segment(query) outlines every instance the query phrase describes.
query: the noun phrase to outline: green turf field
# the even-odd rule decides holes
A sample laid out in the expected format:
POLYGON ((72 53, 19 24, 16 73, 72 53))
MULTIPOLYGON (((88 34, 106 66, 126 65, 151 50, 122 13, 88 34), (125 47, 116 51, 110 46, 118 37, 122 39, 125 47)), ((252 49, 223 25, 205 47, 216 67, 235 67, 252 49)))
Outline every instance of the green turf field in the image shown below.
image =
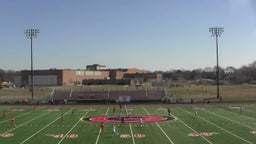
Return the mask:
MULTIPOLYGON (((124 107, 123 116, 127 114, 127 110, 132 111, 132 115, 141 115, 169 116, 166 107, 171 107, 171 115, 176 118, 175 120, 160 122, 144 123, 144 127, 140 127, 139 123, 127 123, 122 125, 115 123, 118 135, 112 136, 112 128, 113 123, 105 123, 104 133, 100 134, 100 123, 85 121, 81 121, 82 117, 108 116, 113 115, 113 106, 101 105, 103 106, 76 106, 73 116, 72 113, 73 106, 66 107, 40 106, 34 110, 32 106, 23 107, 19 106, 0 106, 1 115, 6 110, 6 117, 0 116, 0 144, 57 144, 61 143, 70 144, 248 144, 256 143, 256 107, 252 105, 250 106, 243 106, 243 110, 238 106, 233 105, 229 106, 215 106, 211 105, 205 106, 200 105, 196 106, 172 105, 128 105, 124 107), (11 126, 11 118, 15 117, 15 126, 11 126), (64 121, 61 121, 61 114, 64 114, 64 121), (195 117, 195 111, 199 114, 195 117)), ((114 115, 118 115, 119 107, 116 105, 116 112, 114 115)))

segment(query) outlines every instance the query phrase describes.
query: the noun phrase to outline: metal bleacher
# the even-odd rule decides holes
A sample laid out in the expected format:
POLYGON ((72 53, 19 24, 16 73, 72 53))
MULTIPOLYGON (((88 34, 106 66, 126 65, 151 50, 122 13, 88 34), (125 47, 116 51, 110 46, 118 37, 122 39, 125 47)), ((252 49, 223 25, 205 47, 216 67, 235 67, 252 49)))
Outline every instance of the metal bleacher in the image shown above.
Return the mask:
POLYGON ((95 91, 89 90, 55 90, 52 94, 52 99, 56 101, 66 101, 89 102, 96 101, 113 102, 117 102, 120 97, 129 97, 130 102, 146 102, 150 101, 155 102, 160 102, 164 99, 166 95, 164 90, 150 90, 145 89, 141 90, 99 90, 95 91))

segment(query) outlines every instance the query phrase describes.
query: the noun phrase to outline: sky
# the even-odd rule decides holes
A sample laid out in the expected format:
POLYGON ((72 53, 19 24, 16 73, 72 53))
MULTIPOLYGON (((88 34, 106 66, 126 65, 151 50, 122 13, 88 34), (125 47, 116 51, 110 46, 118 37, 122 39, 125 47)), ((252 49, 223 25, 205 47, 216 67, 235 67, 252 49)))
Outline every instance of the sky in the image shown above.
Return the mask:
POLYGON ((34 28, 40 30, 37 38, 33 40, 33 63, 34 69, 48 69, 52 68, 63 69, 85 69, 86 65, 97 64, 105 65, 109 68, 136 68, 153 71, 167 71, 175 69, 182 69, 191 70, 199 68, 212 67, 216 66, 216 46, 215 39, 209 31, 209 27, 223 27, 224 31, 219 39, 219 65, 222 67, 232 66, 238 68, 244 65, 248 65, 256 60, 256 0, 0 0, 0 69, 9 70, 30 70, 30 41, 23 32, 27 29, 34 28))

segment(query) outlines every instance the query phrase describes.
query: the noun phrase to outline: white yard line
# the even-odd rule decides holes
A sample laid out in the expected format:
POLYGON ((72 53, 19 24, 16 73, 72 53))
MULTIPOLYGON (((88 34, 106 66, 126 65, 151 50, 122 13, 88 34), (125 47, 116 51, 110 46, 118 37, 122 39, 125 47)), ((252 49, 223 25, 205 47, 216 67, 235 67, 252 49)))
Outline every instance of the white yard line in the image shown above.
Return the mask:
POLYGON ((228 120, 240 125, 244 127, 248 128, 252 130, 254 130, 256 129, 247 125, 241 124, 241 123, 226 117, 218 114, 217 113, 206 110, 202 110, 205 111, 209 113, 217 116, 228 120))
MULTIPOLYGON (((196 116, 199 118, 203 120, 216 127, 226 132, 239 139, 247 143, 252 144, 254 143, 252 142, 251 142, 233 133, 228 130, 225 129, 207 120, 199 116, 196 116)), ((179 107, 179 109, 180 109, 185 112, 189 114, 194 115, 194 114, 186 110, 184 110, 184 109, 179 107)))
MULTIPOLYGON (((53 121, 42 128, 32 135, 20 143, 21 144, 22 144, 26 142, 33 137, 42 131, 56 121, 59 120, 59 117, 53 121)), ((68 114, 71 110, 67 112, 63 115, 65 115, 68 114)))
MULTIPOLYGON (((133 143, 134 144, 135 144, 135 141, 133 131, 130 123, 129 122, 130 132, 131 130, 131 135, 133 143)), ((128 115, 128 113, 126 105, 125 106, 125 107, 127 115, 128 115)))
MULTIPOLYGON (((200 133, 195 130, 184 122, 182 120, 175 117, 177 120, 178 120, 184 125, 188 128, 193 131, 197 134, 202 138, 208 142, 208 143, 213 144, 213 143, 206 138, 201 135, 200 134, 200 133)), ((165 112, 167 113, 166 110, 165 112)), ((172 115, 173 115, 173 114, 172 113, 172 115)))
POLYGON ((26 124, 32 121, 45 115, 51 112, 46 112, 48 113, 45 113, 34 118, 18 126, 3 133, 3 134, 8 133, 20 127, 21 127, 26 124))
MULTIPOLYGON (((97 138, 95 144, 98 144, 98 142, 101 132, 101 127, 100 130, 99 130, 97 138)), ((109 108, 108 106, 107 112, 106 110, 105 116, 108 114, 109 108)))
MULTIPOLYGON (((73 126, 63 137, 58 143, 59 144, 63 141, 66 137, 77 125, 80 121, 82 119, 80 119, 76 122, 75 126, 74 124, 73 126)), ((88 114, 89 112, 88 110, 82 117, 82 118, 88 114)), ((91 109, 91 108, 90 107, 90 109, 91 109)))
MULTIPOLYGON (((170 142, 171 144, 175 144, 174 143, 166 133, 156 121, 155 123, 162 132, 170 142)), ((143 107, 144 111, 148 114, 146 115, 150 115, 150 113, 143 107)))

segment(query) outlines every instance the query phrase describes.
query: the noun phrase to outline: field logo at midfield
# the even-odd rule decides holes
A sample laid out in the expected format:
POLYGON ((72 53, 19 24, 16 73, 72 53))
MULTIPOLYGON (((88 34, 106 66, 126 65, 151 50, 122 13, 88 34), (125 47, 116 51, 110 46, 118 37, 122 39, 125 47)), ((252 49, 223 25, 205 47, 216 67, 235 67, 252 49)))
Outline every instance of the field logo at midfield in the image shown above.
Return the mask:
POLYGON ((11 133, 5 133, 0 135, 3 137, 11 137, 15 134, 11 133))
POLYGON ((256 135, 256 130, 252 131, 250 131, 251 134, 256 135))
POLYGON ((142 119, 143 123, 149 123, 156 122, 167 121, 175 119, 174 117, 166 116, 161 116, 145 115, 138 115, 136 116, 125 116, 121 117, 117 116, 99 116, 95 117, 83 118, 84 121, 100 122, 109 123, 121 123, 123 118, 125 123, 140 123, 140 119, 142 119))
POLYGON ((188 136, 195 137, 201 136, 208 137, 212 136, 214 134, 218 134, 220 133, 212 132, 201 132, 200 134, 194 133, 189 133, 188 136))

